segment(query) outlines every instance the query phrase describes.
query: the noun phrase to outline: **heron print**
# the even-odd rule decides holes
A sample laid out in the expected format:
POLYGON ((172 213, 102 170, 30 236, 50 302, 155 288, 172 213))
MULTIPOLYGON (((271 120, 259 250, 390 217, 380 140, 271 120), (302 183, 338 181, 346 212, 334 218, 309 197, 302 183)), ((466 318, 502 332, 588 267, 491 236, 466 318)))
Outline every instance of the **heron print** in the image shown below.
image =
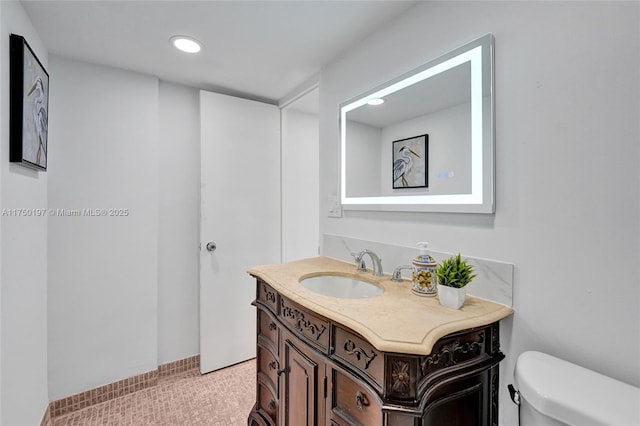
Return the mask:
POLYGON ((25 49, 24 77, 23 132, 23 158, 27 161, 46 169, 47 161, 48 106, 48 77, 38 61, 31 53, 29 49, 25 49))
POLYGON ((399 140, 393 142, 393 189, 427 187, 428 147, 428 135, 425 135, 399 140))

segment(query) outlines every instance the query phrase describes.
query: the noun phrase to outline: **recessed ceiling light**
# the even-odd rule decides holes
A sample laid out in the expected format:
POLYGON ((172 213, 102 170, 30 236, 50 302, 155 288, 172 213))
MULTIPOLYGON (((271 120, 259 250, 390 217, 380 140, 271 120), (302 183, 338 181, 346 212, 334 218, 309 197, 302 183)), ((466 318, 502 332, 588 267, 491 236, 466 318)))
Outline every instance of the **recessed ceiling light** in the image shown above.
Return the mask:
POLYGON ((376 98, 378 99, 372 99, 367 102, 369 106, 370 105, 375 106, 383 104, 385 102, 384 99, 380 98, 376 98))
POLYGON ((190 37, 184 36, 174 36, 170 38, 170 43, 178 49, 184 52, 191 53, 195 53, 199 52, 202 48, 200 42, 190 37))

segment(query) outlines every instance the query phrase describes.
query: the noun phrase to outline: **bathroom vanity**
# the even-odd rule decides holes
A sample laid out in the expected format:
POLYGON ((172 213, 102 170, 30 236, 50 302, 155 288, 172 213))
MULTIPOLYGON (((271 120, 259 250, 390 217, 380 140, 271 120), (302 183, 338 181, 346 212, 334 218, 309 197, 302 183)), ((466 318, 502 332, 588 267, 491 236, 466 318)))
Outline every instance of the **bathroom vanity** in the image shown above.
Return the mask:
POLYGON ((498 364, 505 356, 500 352, 499 321, 513 312, 508 307, 469 296, 461 311, 442 307, 435 298, 417 297, 410 292, 410 282, 392 282, 389 276, 373 277, 370 272, 356 273, 354 265, 324 257, 320 257, 278 265, 257 266, 248 271, 256 278, 257 338, 257 386, 256 403, 247 421, 250 426, 281 425, 296 426, 327 425, 334 426, 361 425, 365 426, 498 425, 498 364), (317 276, 345 276, 368 282, 383 289, 383 294, 366 298, 330 297, 304 287, 300 282, 306 278, 317 276))

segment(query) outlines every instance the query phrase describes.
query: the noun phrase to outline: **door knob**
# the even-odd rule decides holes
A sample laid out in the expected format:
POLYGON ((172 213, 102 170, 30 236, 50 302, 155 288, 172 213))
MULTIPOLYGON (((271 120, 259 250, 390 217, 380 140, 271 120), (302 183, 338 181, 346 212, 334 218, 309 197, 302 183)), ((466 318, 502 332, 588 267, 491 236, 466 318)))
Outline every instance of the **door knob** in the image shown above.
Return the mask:
POLYGON ((215 251, 217 247, 215 242, 208 242, 206 245, 206 247, 207 251, 211 252, 215 251))

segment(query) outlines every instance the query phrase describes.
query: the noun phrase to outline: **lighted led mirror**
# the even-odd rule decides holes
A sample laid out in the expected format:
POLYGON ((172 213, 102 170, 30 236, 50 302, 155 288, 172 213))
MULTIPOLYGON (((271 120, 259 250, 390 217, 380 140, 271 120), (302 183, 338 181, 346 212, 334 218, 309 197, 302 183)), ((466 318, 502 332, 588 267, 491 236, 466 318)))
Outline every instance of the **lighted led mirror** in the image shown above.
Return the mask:
POLYGON ((341 169, 341 202, 345 210, 417 211, 475 213, 494 213, 494 145, 493 54, 494 43, 492 34, 487 34, 379 87, 365 93, 340 105, 341 169), (370 102, 379 99, 385 102, 370 102))

